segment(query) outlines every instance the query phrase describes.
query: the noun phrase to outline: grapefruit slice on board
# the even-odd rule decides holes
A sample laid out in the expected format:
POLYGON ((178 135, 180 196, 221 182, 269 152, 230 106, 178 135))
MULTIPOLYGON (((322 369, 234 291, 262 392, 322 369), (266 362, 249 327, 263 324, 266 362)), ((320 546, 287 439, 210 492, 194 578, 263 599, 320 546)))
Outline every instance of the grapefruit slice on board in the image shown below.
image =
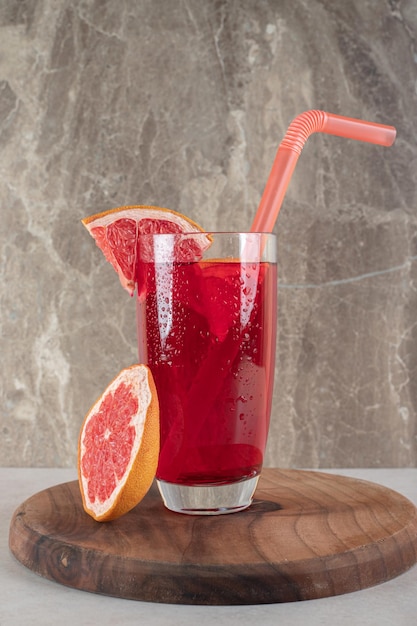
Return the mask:
POLYGON ((97 521, 110 521, 126 513, 138 504, 148 491, 155 476, 159 454, 159 407, 156 390, 152 375, 148 367, 144 365, 134 365, 121 371, 96 402, 87 414, 81 428, 78 445, 78 472, 80 489, 85 511, 97 521))
POLYGON ((205 234, 202 228, 192 220, 177 212, 169 209, 144 205, 132 205, 113 209, 84 218, 82 222, 94 239, 97 245, 118 274, 122 285, 132 296, 135 288, 135 279, 137 244, 139 234, 168 233, 197 233, 189 242, 187 250, 181 249, 182 261, 198 260, 203 250, 210 245, 211 237, 205 234), (188 258, 183 258, 186 251, 188 258))

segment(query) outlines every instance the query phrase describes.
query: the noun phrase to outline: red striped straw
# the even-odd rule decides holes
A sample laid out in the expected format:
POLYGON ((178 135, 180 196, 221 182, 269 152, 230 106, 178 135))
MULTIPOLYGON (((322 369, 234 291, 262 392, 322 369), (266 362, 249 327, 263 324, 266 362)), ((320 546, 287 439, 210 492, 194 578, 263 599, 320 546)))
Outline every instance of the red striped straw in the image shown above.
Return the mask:
POLYGON ((251 228, 251 232, 272 232, 293 172, 304 145, 311 134, 319 132, 386 146, 392 145, 396 136, 396 131, 394 127, 356 119, 349 118, 317 110, 310 110, 296 117, 290 125, 285 136, 278 149, 261 201, 251 228))

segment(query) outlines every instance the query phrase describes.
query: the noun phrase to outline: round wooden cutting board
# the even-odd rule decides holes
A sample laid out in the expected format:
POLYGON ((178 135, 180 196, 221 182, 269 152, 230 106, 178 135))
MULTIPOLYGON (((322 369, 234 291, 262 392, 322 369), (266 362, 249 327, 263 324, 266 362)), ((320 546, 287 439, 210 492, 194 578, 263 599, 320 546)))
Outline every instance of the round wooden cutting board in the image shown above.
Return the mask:
POLYGON ((157 602, 218 605, 273 603, 314 599, 356 591, 388 580, 404 572, 417 562, 417 509, 409 500, 394 491, 370 482, 318 472, 291 470, 264 469, 252 506, 244 512, 210 517, 182 515, 165 510, 155 485, 134 510, 113 522, 97 523, 84 512, 77 481, 57 485, 33 495, 17 509, 11 521, 9 541, 11 551, 20 562, 39 575, 77 589, 125 598, 157 602))

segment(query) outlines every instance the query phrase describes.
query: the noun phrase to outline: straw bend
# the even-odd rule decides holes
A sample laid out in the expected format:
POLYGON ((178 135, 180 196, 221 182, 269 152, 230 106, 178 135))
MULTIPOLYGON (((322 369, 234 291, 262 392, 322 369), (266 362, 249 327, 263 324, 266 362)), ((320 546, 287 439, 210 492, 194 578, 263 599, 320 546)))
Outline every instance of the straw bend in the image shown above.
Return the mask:
POLYGON ((393 145, 396 135, 396 131, 394 127, 337 115, 318 110, 310 110, 296 117, 290 125, 280 147, 290 149, 300 154, 309 136, 316 132, 320 132, 361 141, 387 146, 393 145))
POLYGON ((301 114, 294 119, 289 126, 286 134, 279 147, 290 149, 300 154, 309 136, 315 132, 321 132, 325 125, 327 116, 325 112, 317 110, 312 110, 301 114))

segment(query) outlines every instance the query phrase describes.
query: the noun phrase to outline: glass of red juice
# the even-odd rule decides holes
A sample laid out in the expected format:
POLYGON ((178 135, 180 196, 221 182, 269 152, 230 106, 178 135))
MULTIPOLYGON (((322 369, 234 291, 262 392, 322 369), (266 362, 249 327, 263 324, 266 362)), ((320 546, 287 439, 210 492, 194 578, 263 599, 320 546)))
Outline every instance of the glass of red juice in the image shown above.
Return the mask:
POLYGON ((156 479, 166 508, 178 512, 201 515, 237 512, 246 508, 251 504, 262 466, 269 425, 274 377, 276 334, 277 288, 276 236, 269 233, 183 233, 139 235, 136 268, 139 361, 148 364, 153 374, 159 398, 161 446, 156 479))

